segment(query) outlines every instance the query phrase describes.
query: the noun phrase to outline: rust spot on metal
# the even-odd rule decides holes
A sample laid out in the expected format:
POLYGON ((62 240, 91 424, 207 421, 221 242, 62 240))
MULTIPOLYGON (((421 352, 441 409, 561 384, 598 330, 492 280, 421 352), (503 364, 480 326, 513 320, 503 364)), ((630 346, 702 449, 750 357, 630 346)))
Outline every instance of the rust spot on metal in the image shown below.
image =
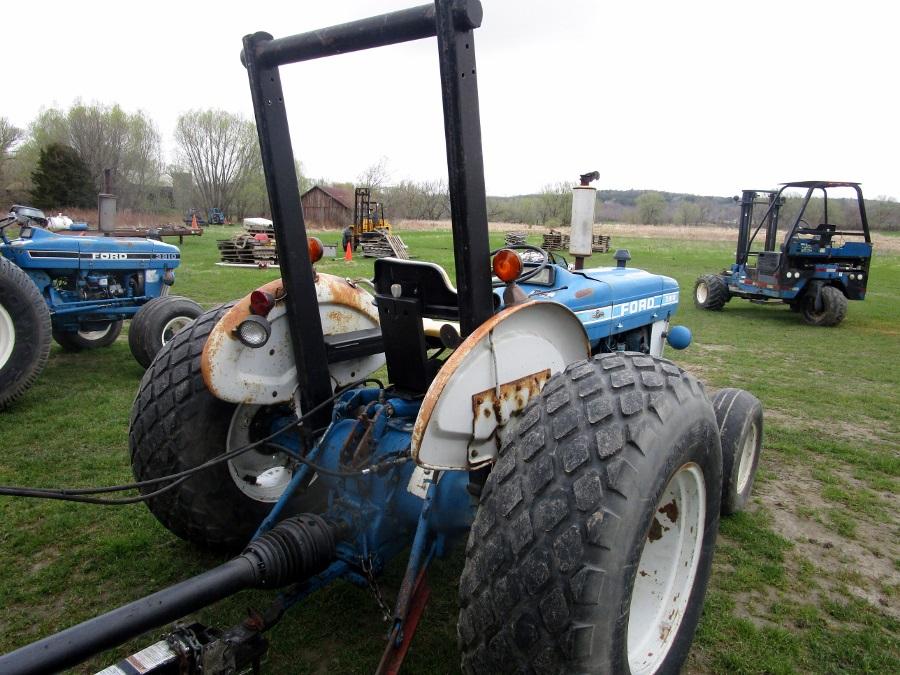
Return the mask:
MULTIPOLYGON (((217 361, 217 354, 225 340, 236 340, 234 333, 235 328, 250 315, 250 292, 245 296, 236 302, 233 307, 224 314, 210 334, 204 346, 201 358, 201 373, 207 387, 214 395, 217 391, 213 385, 213 370, 217 361)), ((276 279, 257 288, 276 297, 284 297, 283 283, 281 279, 276 279)))
MULTIPOLYGON (((348 328, 344 328, 355 314, 352 310, 374 318, 375 313, 372 303, 372 296, 363 290, 355 287, 343 278, 323 273, 318 273, 315 280, 317 300, 340 306, 327 313, 327 319, 332 321, 332 332, 347 332, 348 328), (348 308, 352 311, 342 312, 340 308, 348 308)), ((237 340, 233 330, 250 315, 250 294, 248 293, 223 315, 210 334, 204 347, 201 360, 201 371, 207 388, 215 395, 217 391, 213 385, 213 371, 216 366, 218 352, 229 341, 237 340)), ((273 295, 277 301, 282 301, 286 295, 282 279, 275 279, 257 288, 273 295)))
POLYGON ((662 642, 666 642, 670 634, 672 629, 672 625, 667 623, 663 623, 660 628, 660 639, 662 642))
POLYGON ((476 418, 481 415, 487 418, 494 417, 498 425, 504 425, 514 413, 522 409, 530 398, 537 395, 551 376, 550 369, 545 369, 538 373, 525 376, 473 395, 473 412, 476 418))
POLYGON ((575 298, 582 298, 590 295, 594 292, 593 288, 584 288, 579 290, 575 294, 575 298))
MULTIPOLYGON (((418 454, 424 434, 438 401, 451 377, 482 338, 488 334, 501 322, 512 314, 537 304, 538 301, 534 300, 509 307, 494 315, 484 322, 465 338, 460 346, 449 356, 429 387, 417 417, 411 438, 411 447, 413 451, 413 459, 418 462, 418 454)), ((590 355, 590 343, 585 333, 585 353, 590 355)), ((540 387, 540 383, 535 377, 534 385, 540 387)))
POLYGON ((652 542, 656 541, 662 538, 663 534, 663 528, 661 524, 655 516, 651 524, 650 529, 648 535, 648 540, 652 542))
POLYGON ((665 514, 672 523, 678 522, 679 511, 675 500, 673 499, 671 502, 659 508, 658 512, 665 514))

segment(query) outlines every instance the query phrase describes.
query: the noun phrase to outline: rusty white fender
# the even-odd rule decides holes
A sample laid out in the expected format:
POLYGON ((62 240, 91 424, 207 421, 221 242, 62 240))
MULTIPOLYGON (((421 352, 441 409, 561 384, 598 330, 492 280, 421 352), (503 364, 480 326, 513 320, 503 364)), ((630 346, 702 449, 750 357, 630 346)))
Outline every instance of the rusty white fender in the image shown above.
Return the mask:
MULTIPOLYGON (((298 385, 296 365, 294 361, 284 302, 278 301, 267 317, 271 324, 271 336, 263 348, 251 348, 244 345, 234 335, 234 328, 250 315, 249 293, 234 305, 220 320, 210 334, 202 352, 201 369, 206 386, 213 395, 228 402, 268 405, 290 401, 298 385)), ((320 316, 325 336, 375 328, 379 325, 378 314, 371 294, 343 278, 319 272, 316 281, 316 290, 320 316)), ((365 377, 381 367, 385 361, 383 353, 331 364, 329 369, 334 387, 345 385, 365 377)), ((279 278, 259 288, 279 298, 283 293, 282 283, 279 278)))
POLYGON ((411 443, 413 457, 419 465, 429 469, 468 470, 491 462, 498 453, 498 428, 506 424, 514 413, 524 408, 530 398, 539 393, 552 374, 562 371, 567 364, 590 357, 590 345, 584 327, 574 313, 559 303, 533 301, 505 309, 492 317, 467 337, 445 363, 428 389, 414 427, 411 443))

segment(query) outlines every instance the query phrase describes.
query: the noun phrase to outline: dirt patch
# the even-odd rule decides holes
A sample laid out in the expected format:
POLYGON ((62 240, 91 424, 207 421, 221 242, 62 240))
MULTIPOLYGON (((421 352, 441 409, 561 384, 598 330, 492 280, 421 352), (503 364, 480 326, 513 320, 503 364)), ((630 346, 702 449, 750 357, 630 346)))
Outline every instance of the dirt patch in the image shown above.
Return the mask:
POLYGON ((816 420, 814 424, 808 423, 796 416, 785 413, 775 409, 765 409, 766 421, 775 423, 781 426, 793 428, 801 426, 805 429, 823 431, 832 437, 855 441, 881 443, 891 439, 894 435, 888 427, 883 423, 870 418, 863 418, 852 421, 848 420, 816 420))
MULTIPOLYGON (((794 544, 794 553, 810 561, 817 571, 817 578, 812 580, 836 600, 843 598, 841 588, 846 587, 852 595, 868 602, 896 619, 900 619, 900 606, 884 594, 883 589, 900 586, 900 574, 893 562, 900 557, 900 545, 889 533, 895 531, 900 522, 894 518, 890 524, 872 521, 858 514, 853 514, 856 531, 856 540, 842 537, 808 515, 825 514, 836 505, 821 497, 821 484, 812 477, 810 469, 802 464, 781 462, 764 451, 765 468, 776 474, 777 478, 763 482, 754 488, 757 505, 771 515, 773 530, 794 544)), ((853 480, 850 476, 840 475, 849 482, 853 480)), ((802 578, 798 570, 794 578, 802 578)))

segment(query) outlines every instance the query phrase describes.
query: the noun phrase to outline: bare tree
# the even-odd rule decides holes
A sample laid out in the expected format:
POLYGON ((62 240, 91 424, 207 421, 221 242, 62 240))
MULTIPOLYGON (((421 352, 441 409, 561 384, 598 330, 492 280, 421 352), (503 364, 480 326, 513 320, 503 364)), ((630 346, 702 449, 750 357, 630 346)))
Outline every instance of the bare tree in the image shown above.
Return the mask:
POLYGON ((129 137, 128 115, 118 106, 88 105, 76 102, 67 115, 69 142, 87 166, 98 188, 103 188, 103 175, 105 169, 111 169, 114 193, 122 187, 122 176, 129 137))
POLYGON ((152 193, 157 190, 162 166, 161 137, 151 119, 143 113, 128 114, 117 105, 109 106, 77 102, 67 113, 56 109, 43 110, 29 127, 29 137, 17 153, 18 174, 29 175, 36 167, 41 150, 55 144, 65 145, 74 149, 91 174, 95 189, 102 189, 104 170, 110 168, 113 189, 119 197, 121 206, 143 208, 149 205, 152 193))
POLYGON ((390 178, 390 173, 388 169, 388 157, 382 156, 376 162, 365 169, 357 178, 357 184, 362 187, 368 187, 374 195, 379 195, 383 189, 387 186, 390 178))
POLYGON ((175 139, 178 145, 180 158, 186 167, 190 168, 205 207, 218 207, 229 213, 236 194, 245 182, 251 178, 259 161, 258 141, 254 124, 240 116, 220 110, 192 110, 180 116, 176 124, 175 139))
POLYGON ((665 198, 660 193, 651 191, 641 194, 636 200, 637 212, 639 223, 653 225, 661 223, 665 215, 666 203, 665 198))
POLYGON ((534 203, 537 225, 564 225, 569 222, 571 215, 571 186, 565 182, 545 185, 541 192, 537 196, 534 203))
POLYGON ((137 208, 144 208, 151 202, 154 190, 158 186, 163 164, 160 135, 155 125, 143 112, 139 111, 128 118, 128 134, 123 163, 123 173, 124 181, 120 181, 119 192, 126 203, 137 208))
POLYGON ((0 117, 0 188, 4 187, 3 182, 3 169, 7 158, 12 148, 15 144, 22 136, 22 130, 11 124, 6 118, 0 117))
POLYGON ((418 183, 405 180, 396 185, 384 190, 384 200, 386 207, 392 217, 399 217, 420 220, 437 220, 449 216, 449 193, 445 182, 441 180, 425 181, 418 183))

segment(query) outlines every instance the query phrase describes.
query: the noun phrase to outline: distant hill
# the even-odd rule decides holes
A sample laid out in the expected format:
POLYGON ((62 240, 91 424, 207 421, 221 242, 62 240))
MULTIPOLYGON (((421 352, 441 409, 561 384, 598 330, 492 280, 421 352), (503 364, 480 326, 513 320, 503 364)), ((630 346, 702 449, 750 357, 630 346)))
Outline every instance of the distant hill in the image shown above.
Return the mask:
MULTIPOLYGON (((708 196, 648 190, 631 189, 627 190, 597 190, 596 222, 615 222, 649 224, 707 225, 736 226, 739 215, 739 207, 732 197, 708 196)), ((569 188, 560 184, 547 192, 506 197, 488 196, 489 219, 497 221, 529 223, 554 226, 569 224, 569 188)), ((866 199, 867 218, 871 229, 900 231, 900 204, 892 200, 866 199)), ((828 198, 830 215, 840 213, 838 221, 848 224, 858 221, 856 200, 828 198)), ((782 223, 795 212, 800 200, 790 198, 782 211, 782 223)), ((820 207, 810 206, 820 212, 820 207)))

